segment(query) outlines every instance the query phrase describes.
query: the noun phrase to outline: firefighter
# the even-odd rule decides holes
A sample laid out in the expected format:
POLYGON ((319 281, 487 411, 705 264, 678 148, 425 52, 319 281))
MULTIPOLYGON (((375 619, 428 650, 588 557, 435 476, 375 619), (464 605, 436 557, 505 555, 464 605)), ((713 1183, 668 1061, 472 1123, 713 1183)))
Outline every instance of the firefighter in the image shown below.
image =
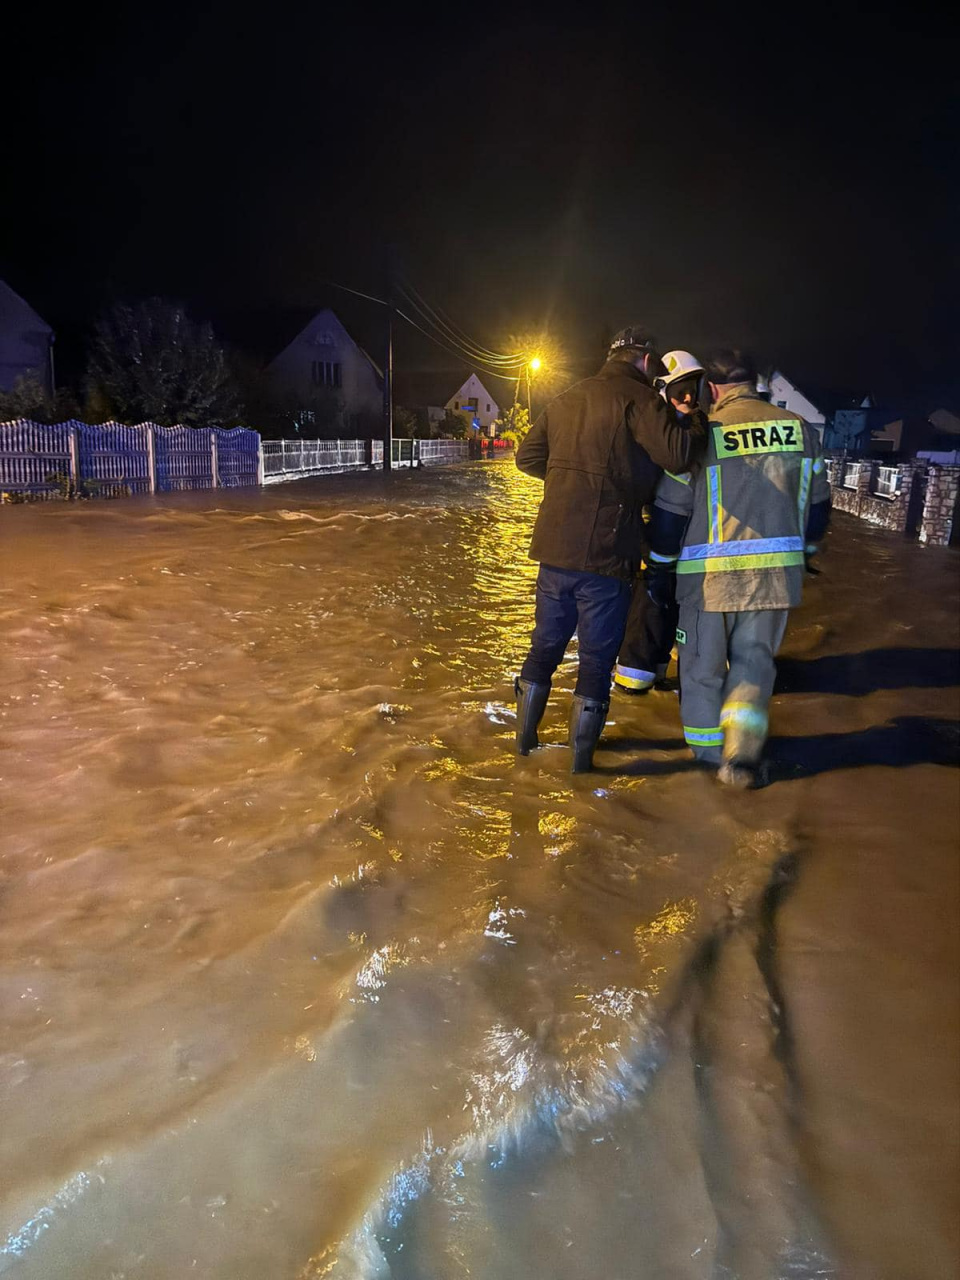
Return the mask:
POLYGON ((705 364, 711 400, 706 450, 701 463, 687 473, 662 476, 649 533, 648 590, 661 601, 669 593, 675 569, 679 617, 677 633, 682 718, 685 740, 699 761, 718 768, 719 781, 742 789, 762 784, 761 759, 768 729, 768 706, 775 680, 775 658, 786 628, 789 610, 800 604, 805 566, 826 531, 831 497, 816 433, 796 415, 772 406, 757 395, 755 365, 739 351, 722 350, 705 364))
MULTIPOLYGON (((649 596, 643 572, 635 579, 626 629, 614 673, 614 688, 623 693, 633 695, 643 694, 657 686, 663 687, 674 643, 677 621, 676 598, 666 598, 662 607, 649 596)), ((693 354, 677 349, 665 354, 662 359, 666 372, 655 384, 663 397, 671 403, 678 414, 701 416, 705 382, 703 367, 693 354)))
POLYGON ((638 325, 617 334, 602 370, 565 391, 543 412, 517 450, 517 467, 545 482, 529 555, 539 562, 533 642, 515 685, 517 704, 516 752, 525 756, 538 745, 537 729, 544 713, 553 676, 575 631, 579 640, 579 666, 570 724, 572 772, 589 771, 609 706, 611 672, 623 636, 633 580, 642 556, 642 507, 652 501, 662 467, 681 472, 691 465, 699 442, 653 388, 653 380, 665 372, 654 339, 638 325))

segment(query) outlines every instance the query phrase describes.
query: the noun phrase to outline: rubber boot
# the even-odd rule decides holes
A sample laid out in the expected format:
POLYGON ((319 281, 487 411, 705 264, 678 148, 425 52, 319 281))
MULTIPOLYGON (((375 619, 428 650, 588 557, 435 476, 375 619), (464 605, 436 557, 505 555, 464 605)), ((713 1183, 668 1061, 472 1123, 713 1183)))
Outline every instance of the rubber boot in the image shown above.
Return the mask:
POLYGON ((550 690, 550 685, 538 684, 519 678, 515 679, 515 690, 517 702, 516 748, 518 755, 525 756, 540 745, 537 730, 544 713, 550 690))
POLYGON ((723 761, 719 768, 717 775, 718 781, 725 785, 738 790, 758 790, 767 784, 767 775, 763 765, 750 762, 740 761, 735 758, 723 761))
POLYGON ((571 772, 575 774, 589 772, 593 766, 593 755, 599 741, 609 707, 609 702, 601 702, 578 695, 574 695, 570 724, 571 772))

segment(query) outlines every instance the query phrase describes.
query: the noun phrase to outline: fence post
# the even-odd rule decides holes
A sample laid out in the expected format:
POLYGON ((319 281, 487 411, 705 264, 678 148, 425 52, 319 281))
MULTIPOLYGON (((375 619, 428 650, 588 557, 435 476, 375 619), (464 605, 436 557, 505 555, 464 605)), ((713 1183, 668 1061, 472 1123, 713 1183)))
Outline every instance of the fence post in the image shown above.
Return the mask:
POLYGON ((148 492, 152 495, 156 493, 156 453, 154 428, 152 424, 145 426, 147 449, 148 479, 148 492))
POLYGON ((77 429, 75 425, 70 426, 68 440, 70 477, 72 488, 71 496, 75 496, 79 493, 80 485, 80 474, 78 440, 77 429))
POLYGON ((862 513, 865 500, 870 497, 873 487, 873 478, 875 465, 872 461, 864 460, 861 464, 857 482, 857 508, 856 513, 859 518, 862 513))
POLYGON ((950 545, 954 517, 956 512, 960 485, 960 467, 934 465, 929 468, 927 488, 920 528, 919 538, 921 543, 934 546, 946 546, 950 545))
POLYGON ((212 487, 217 488, 219 484, 218 477, 218 458, 216 430, 211 428, 210 433, 211 459, 212 475, 212 487))
POLYGON ((258 432, 257 439, 257 484, 263 488, 265 481, 265 468, 262 436, 258 432))

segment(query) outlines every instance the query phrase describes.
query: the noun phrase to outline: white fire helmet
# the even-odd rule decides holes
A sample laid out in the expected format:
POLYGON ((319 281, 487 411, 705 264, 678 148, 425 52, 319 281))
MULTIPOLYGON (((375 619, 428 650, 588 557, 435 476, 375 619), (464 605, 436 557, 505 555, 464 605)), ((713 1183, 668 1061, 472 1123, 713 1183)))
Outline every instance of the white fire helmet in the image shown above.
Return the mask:
POLYGON ((656 385, 662 393, 672 384, 684 378, 695 375, 701 376, 705 373, 703 367, 692 353, 682 350, 674 350, 663 355, 662 360, 666 371, 665 375, 657 379, 656 385))

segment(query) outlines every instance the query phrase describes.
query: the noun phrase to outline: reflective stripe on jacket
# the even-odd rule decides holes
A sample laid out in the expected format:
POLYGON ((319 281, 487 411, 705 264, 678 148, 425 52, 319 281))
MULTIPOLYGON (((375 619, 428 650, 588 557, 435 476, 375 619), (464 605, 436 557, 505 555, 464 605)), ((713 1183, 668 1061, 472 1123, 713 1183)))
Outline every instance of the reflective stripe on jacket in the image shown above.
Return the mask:
MULTIPOLYGON (((702 465, 689 475, 664 474, 658 486, 656 508, 690 518, 677 561, 677 599, 709 612, 791 608, 801 603, 804 566, 804 539, 809 505, 830 498, 817 434, 798 417, 759 398, 751 384, 734 387, 711 409, 706 453, 702 465)), ((659 546, 654 532, 651 542, 655 560, 669 559, 675 548, 659 546)))

